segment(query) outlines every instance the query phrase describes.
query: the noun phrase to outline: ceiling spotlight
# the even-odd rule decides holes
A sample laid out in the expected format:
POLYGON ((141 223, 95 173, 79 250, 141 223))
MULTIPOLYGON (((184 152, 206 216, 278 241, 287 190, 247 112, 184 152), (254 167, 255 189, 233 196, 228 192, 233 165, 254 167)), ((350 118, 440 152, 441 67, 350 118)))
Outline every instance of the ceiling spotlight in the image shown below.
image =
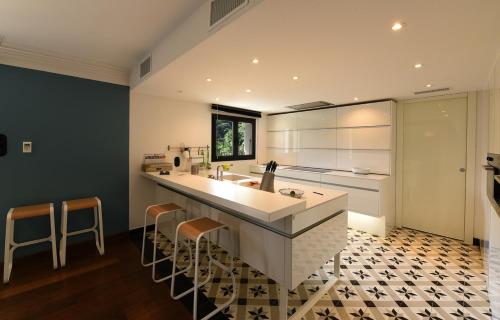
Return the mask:
POLYGON ((297 76, 293 76, 292 78, 293 80, 297 80, 300 78, 297 76))
POLYGON ((428 88, 432 87, 432 84, 427 84, 424 86, 428 88))
POLYGON ((220 100, 219 97, 216 97, 215 100, 218 101, 220 100))
POLYGON ((246 93, 250 93, 253 91, 250 89, 246 89, 245 91, 246 93))
POLYGON ((415 70, 416 69, 418 69, 422 68, 423 65, 420 63, 418 63, 414 65, 415 70))
POLYGON ((252 61, 253 64, 258 64, 259 63, 259 59, 258 58, 254 58, 252 61))
POLYGON ((207 82, 212 82, 212 78, 207 77, 205 80, 207 82))
POLYGON ((358 97, 354 97, 354 101, 358 101, 359 100, 358 97))
POLYGON ((395 22, 392 26, 392 30, 394 31, 398 31, 402 29, 403 27, 403 23, 401 22, 395 22))

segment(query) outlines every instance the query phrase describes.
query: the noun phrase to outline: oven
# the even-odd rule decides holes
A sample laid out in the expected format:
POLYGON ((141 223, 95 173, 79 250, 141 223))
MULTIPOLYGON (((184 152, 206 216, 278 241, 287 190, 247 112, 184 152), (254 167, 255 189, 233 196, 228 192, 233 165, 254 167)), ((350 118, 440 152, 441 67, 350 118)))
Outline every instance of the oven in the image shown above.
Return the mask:
POLYGON ((487 194, 491 204, 496 213, 500 216, 500 155, 488 153, 487 162, 488 164, 484 167, 487 171, 487 194))
POLYGON ((485 267, 488 274, 488 290, 493 319, 500 319, 500 154, 490 154, 487 157, 487 164, 485 168, 487 171, 487 195, 491 205, 491 207, 488 226, 489 226, 489 235, 485 250, 486 254, 486 262, 485 267))

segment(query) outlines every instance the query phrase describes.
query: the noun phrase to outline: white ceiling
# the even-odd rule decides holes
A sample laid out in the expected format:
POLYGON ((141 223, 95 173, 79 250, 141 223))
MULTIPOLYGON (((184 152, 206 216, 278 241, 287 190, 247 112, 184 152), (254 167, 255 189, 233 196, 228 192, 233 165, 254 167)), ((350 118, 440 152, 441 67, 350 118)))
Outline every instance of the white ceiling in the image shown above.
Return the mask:
POLYGON ((284 106, 319 100, 326 100, 337 104, 352 102, 354 97, 364 100, 414 97, 412 92, 426 89, 425 84, 432 83, 433 88, 450 87, 454 93, 483 87, 500 46, 500 0, 442 0, 420 1, 382 0, 373 1, 359 0, 264 0, 263 2, 185 54, 133 90, 176 99, 212 103, 219 97, 218 103, 265 111, 280 111, 284 106), (397 34, 390 29, 395 20, 402 20, 407 26, 397 34), (418 62, 425 64, 420 71, 412 67, 418 62), (251 63, 253 56, 261 60, 257 66, 251 63), (297 82, 290 79, 294 75, 301 77, 297 82), (214 78, 212 82, 205 82, 206 77, 214 78), (253 93, 244 93, 248 87, 253 93))
POLYGON ((203 3, 203 0, 53 0, 37 1, 33 0, 1 0, 0 5, 0 36, 4 37, 2 45, 7 46, 49 53, 52 55, 77 58, 92 63, 99 63, 129 69, 153 47, 158 40, 170 32, 192 12, 203 3))

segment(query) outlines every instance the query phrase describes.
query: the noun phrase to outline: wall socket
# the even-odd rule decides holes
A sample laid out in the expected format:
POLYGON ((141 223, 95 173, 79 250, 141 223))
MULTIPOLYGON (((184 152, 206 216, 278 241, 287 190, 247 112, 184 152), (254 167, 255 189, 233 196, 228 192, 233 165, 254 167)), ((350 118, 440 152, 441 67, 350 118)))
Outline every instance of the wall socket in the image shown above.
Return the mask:
POLYGON ((32 142, 30 141, 23 141, 22 148, 22 152, 25 153, 32 153, 32 142))

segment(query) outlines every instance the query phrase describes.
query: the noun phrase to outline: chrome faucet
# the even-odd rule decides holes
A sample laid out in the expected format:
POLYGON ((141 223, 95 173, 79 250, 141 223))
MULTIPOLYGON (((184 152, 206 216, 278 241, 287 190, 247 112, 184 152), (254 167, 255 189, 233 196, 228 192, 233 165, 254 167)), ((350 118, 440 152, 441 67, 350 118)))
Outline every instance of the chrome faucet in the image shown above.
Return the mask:
POLYGON ((218 165, 216 168, 216 180, 218 180, 222 181, 223 179, 223 167, 222 165, 218 165), (219 176, 219 172, 220 170, 220 174, 219 176))

